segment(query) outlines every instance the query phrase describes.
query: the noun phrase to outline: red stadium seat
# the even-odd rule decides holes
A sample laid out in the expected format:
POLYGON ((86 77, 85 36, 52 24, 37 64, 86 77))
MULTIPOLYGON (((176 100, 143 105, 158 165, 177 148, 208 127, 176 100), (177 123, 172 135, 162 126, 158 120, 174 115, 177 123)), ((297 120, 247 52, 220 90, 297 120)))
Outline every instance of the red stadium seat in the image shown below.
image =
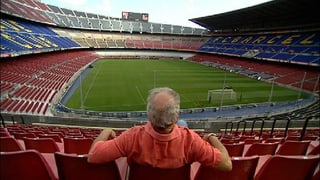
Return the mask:
POLYGON ((88 163, 87 160, 87 156, 85 155, 66 154, 61 152, 57 152, 53 155, 55 155, 56 164, 57 166, 59 179, 72 180, 86 179, 99 180, 103 180, 107 179, 114 180, 120 180, 120 174, 116 163, 113 161, 107 163, 101 164, 96 164, 88 163))
POLYGON ((304 140, 316 141, 319 137, 317 136, 311 135, 307 135, 309 136, 304 136, 303 139, 304 140))
POLYGON ((226 144, 240 143, 238 142, 240 141, 239 138, 227 138, 223 137, 220 139, 221 143, 226 144))
POLYGON ((23 140, 25 144, 26 149, 34 149, 40 152, 41 153, 50 153, 59 152, 60 150, 55 141, 51 138, 24 138, 23 140))
POLYGON ((320 178, 320 168, 319 167, 320 165, 318 165, 318 170, 317 168, 312 178, 312 180, 319 180, 320 178))
POLYGON ((10 135, 7 129, 2 127, 0 127, 0 137, 5 137, 10 136, 10 135))
POLYGON ((317 145, 317 146, 313 148, 310 152, 307 153, 307 155, 320 155, 320 144, 317 145))
POLYGON ((300 136, 296 136, 290 135, 292 136, 287 136, 285 139, 285 141, 299 141, 300 140, 300 136))
POLYGON ((224 144, 224 145, 227 150, 230 157, 235 156, 242 156, 244 148, 244 143, 235 143, 233 144, 224 144))
POLYGON ((294 180, 311 179, 315 170, 316 167, 320 160, 320 156, 291 156, 273 155, 275 156, 270 156, 262 166, 257 173, 255 177, 255 180, 283 180, 287 179, 294 180))
POLYGON ((255 143, 250 146, 244 155, 245 156, 262 155, 274 155, 279 143, 255 143))
POLYGON ((245 144, 251 144, 260 143, 264 140, 260 139, 246 139, 244 140, 245 144))
POLYGON ((310 143, 310 141, 285 141, 279 148, 276 153, 278 155, 305 155, 307 151, 308 147, 310 143))
POLYGON ((88 154, 89 151, 93 141, 91 138, 72 138, 66 137, 63 139, 64 145, 64 152, 67 153, 85 154, 88 154))
POLYGON ((264 143, 275 143, 277 142, 281 144, 286 140, 283 138, 268 138, 266 139, 265 139, 264 143))
POLYGON ((34 150, 27 150, 25 151, 5 152, 1 152, 0 165, 0 179, 5 180, 23 180, 21 179, 30 180, 34 180, 38 179, 45 180, 57 180, 52 170, 46 161, 38 151, 34 150))
POLYGON ((256 137, 254 136, 246 135, 242 135, 239 140, 241 141, 245 141, 247 139, 253 139, 256 137))
POLYGON ((0 137, 7 137, 11 135, 7 132, 0 132, 0 137))
POLYGON ((22 133, 12 133, 12 134, 15 138, 16 139, 23 139, 25 137, 32 138, 36 138, 36 135, 32 133, 29 133, 26 132, 22 133))
POLYGON ((249 157, 232 157, 232 171, 227 172, 216 170, 217 169, 207 167, 200 165, 199 169, 195 176, 195 180, 211 180, 215 179, 228 180, 248 180, 253 179, 255 172, 255 170, 259 160, 259 156, 253 156, 249 157))
POLYGON ((0 137, 0 152, 6 152, 17 151, 24 150, 23 148, 16 139, 10 136, 6 137, 0 137))
POLYGON ((135 163, 134 163, 130 165, 129 172, 129 179, 132 180, 141 180, 145 179, 156 180, 163 180, 167 179, 174 180, 189 180, 190 178, 190 170, 191 166, 190 165, 186 165, 179 168, 172 169, 168 169, 156 168, 149 166, 139 165, 135 163))
POLYGON ((57 134, 39 134, 39 138, 51 138, 56 142, 57 142, 61 143, 62 141, 59 135, 57 134))

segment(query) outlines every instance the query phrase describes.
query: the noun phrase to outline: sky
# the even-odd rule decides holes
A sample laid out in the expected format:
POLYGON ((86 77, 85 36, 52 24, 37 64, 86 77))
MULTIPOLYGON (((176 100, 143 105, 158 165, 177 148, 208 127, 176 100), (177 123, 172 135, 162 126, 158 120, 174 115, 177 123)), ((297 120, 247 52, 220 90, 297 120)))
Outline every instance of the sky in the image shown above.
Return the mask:
POLYGON ((189 19, 212 15, 226 12, 243 8, 252 6, 269 1, 271 0, 41 0, 41 2, 48 4, 73 10, 82 11, 118 18, 121 18, 121 12, 126 11, 140 13, 149 13, 149 22, 178 25, 197 28, 201 27, 189 20, 189 19))

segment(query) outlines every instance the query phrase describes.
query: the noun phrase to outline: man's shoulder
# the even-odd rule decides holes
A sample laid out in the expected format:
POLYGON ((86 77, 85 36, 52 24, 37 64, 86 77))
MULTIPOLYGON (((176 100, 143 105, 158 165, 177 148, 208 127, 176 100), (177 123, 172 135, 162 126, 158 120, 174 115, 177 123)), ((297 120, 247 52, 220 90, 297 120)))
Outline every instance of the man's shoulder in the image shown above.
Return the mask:
POLYGON ((145 125, 136 125, 138 126, 134 126, 126 130, 126 132, 131 133, 138 133, 144 131, 145 131, 146 128, 145 125))
POLYGON ((199 138, 200 136, 198 133, 191 129, 185 127, 181 127, 180 125, 179 130, 183 135, 188 137, 191 138, 199 138))

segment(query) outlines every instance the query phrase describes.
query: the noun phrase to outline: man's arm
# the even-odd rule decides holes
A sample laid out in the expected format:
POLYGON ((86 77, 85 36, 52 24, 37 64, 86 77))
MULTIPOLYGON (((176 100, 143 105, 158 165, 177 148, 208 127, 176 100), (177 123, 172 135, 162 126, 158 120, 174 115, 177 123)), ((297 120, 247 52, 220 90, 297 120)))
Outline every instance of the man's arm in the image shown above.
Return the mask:
POLYGON ((228 152, 224 146, 216 136, 210 136, 206 135, 202 138, 207 141, 213 146, 219 150, 220 150, 221 154, 221 161, 220 163, 216 168, 223 171, 231 171, 232 169, 232 162, 229 156, 228 152))
POLYGON ((93 142, 91 148, 96 142, 100 141, 104 141, 115 138, 116 136, 115 132, 111 129, 109 128, 105 128, 98 136, 93 142))
POLYGON ((89 153, 88 161, 91 162, 91 158, 92 154, 94 154, 96 146, 95 148, 95 146, 97 142, 103 141, 107 141, 107 140, 115 138, 116 136, 115 132, 111 129, 109 128, 105 128, 98 136, 93 142, 91 146, 88 155, 89 153))

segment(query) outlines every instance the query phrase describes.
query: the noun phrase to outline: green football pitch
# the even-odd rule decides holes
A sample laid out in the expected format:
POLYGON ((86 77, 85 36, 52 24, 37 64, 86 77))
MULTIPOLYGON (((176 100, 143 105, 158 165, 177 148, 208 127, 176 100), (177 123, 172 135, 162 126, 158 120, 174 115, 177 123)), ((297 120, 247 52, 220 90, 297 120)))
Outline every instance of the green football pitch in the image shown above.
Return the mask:
POLYGON ((84 77, 79 86, 67 102, 66 106, 73 109, 81 109, 82 106, 85 110, 100 111, 146 111, 146 101, 149 90, 155 87, 169 87, 177 91, 181 97, 181 108, 217 107, 223 105, 255 103, 273 101, 271 102, 282 101, 295 100, 299 97, 305 99, 308 95, 299 91, 278 86, 254 79, 187 61, 181 60, 134 60, 130 59, 114 60, 101 59, 92 66, 89 73, 84 77), (224 99, 223 101, 219 100, 211 102, 208 101, 208 90, 214 90, 221 89, 227 86, 231 87, 236 93, 236 99, 232 100, 224 99))

